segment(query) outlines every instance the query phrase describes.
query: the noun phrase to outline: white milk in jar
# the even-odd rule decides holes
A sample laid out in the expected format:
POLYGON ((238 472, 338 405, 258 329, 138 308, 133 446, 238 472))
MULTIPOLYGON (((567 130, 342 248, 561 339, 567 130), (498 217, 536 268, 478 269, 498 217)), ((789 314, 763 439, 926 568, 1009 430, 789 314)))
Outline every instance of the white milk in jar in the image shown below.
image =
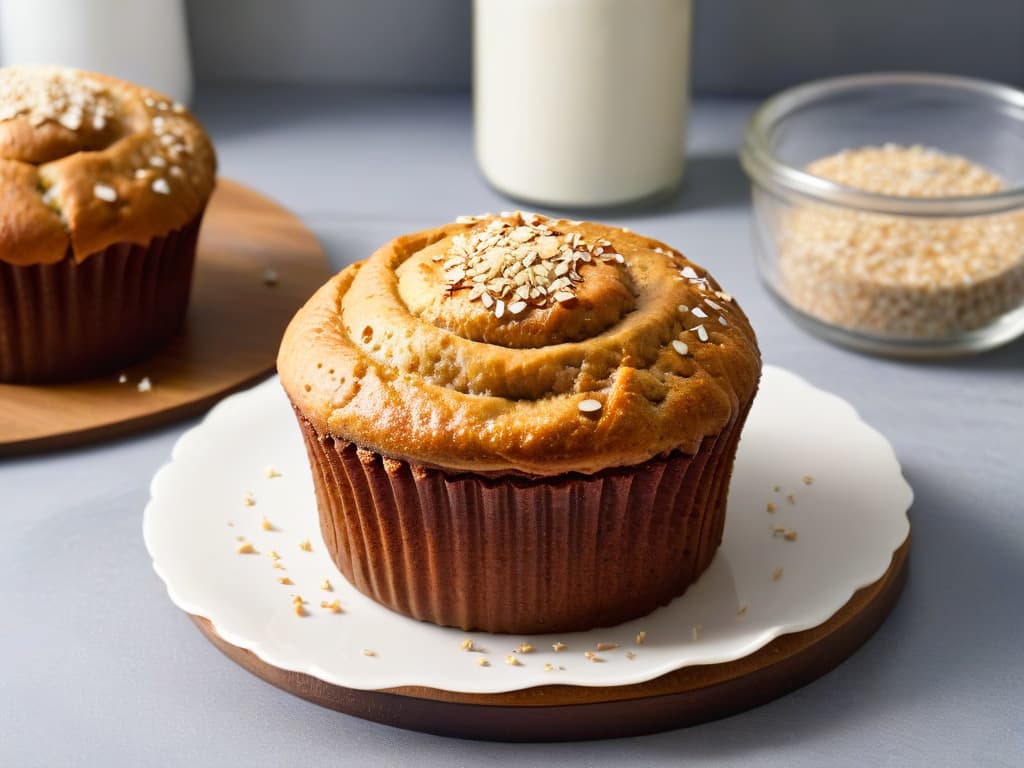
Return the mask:
POLYGON ((509 196, 536 203, 571 206, 609 206, 642 199, 674 189, 683 177, 683 145, 688 96, 692 4, 690 0, 474 0, 474 87, 475 153, 482 172, 492 185, 509 196))

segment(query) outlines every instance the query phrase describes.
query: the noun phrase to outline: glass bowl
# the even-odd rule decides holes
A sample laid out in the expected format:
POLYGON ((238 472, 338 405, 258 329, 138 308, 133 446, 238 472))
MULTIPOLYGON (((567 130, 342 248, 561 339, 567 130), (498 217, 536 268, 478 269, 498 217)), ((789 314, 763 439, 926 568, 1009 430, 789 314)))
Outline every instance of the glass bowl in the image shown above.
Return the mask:
MULTIPOLYGON (((758 267, 765 283, 797 322, 825 339, 875 353, 905 356, 935 356, 980 351, 1002 344, 1024 333, 1024 92, 999 84, 961 77, 918 73, 881 73, 820 80, 789 89, 767 100, 752 116, 745 133, 740 162, 751 179, 758 267), (1000 190, 954 196, 906 196, 937 174, 931 169, 869 164, 854 187, 806 170, 811 163, 846 150, 874 147, 887 158, 902 153, 954 163, 957 155, 988 171, 1002 178, 1000 190)), ((856 161, 849 152, 840 158, 847 168, 856 161)))

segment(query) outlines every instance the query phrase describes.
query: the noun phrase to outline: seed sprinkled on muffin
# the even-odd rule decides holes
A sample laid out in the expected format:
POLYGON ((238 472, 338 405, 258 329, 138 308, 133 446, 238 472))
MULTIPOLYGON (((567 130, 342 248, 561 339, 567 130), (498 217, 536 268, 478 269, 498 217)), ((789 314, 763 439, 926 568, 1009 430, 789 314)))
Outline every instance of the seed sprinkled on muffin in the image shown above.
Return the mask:
POLYGON ((118 199, 118 195, 116 189, 106 184, 98 183, 94 185, 93 190, 94 195, 99 199, 108 202, 114 202, 118 199))
MULTIPOLYGON (((469 289, 469 300, 479 300, 500 319, 507 313, 515 317, 531 306, 542 308, 575 300, 577 284, 584 281, 579 269, 596 258, 604 262, 623 264, 625 258, 617 252, 610 241, 602 238, 594 243, 586 243, 578 232, 565 232, 557 221, 532 213, 517 212, 491 219, 487 225, 453 238, 448 254, 435 254, 434 261, 444 260, 445 281, 451 291, 469 289)), ((479 224, 480 217, 459 217, 457 223, 479 224)))

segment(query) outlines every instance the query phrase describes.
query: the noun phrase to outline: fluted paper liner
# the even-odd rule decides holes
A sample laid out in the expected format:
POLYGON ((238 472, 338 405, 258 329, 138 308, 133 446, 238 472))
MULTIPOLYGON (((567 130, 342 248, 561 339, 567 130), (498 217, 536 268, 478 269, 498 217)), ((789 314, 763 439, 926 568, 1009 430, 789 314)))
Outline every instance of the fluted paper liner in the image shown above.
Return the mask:
POLYGON ((187 307, 196 245, 202 214, 186 226, 142 245, 117 243, 76 263, 69 255, 57 263, 19 266, 0 261, 0 382, 31 383, 84 378, 110 372, 137 360, 166 342, 181 327, 187 307))
POLYGON ((564 632, 618 624, 648 613, 683 593, 709 565, 722 539, 728 485, 745 410, 718 436, 705 438, 694 456, 678 453, 633 467, 609 469, 592 476, 574 474, 531 479, 448 472, 391 459, 318 433, 302 415, 297 413, 310 457, 324 543, 338 568, 356 588, 394 611, 438 624, 501 633, 564 632))

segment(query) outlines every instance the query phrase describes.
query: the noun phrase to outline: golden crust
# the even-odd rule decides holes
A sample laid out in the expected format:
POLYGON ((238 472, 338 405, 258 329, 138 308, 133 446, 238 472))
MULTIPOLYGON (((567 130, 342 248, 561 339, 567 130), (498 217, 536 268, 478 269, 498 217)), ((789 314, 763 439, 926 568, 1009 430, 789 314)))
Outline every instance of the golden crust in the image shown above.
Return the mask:
POLYGON ((452 289, 442 262, 460 238, 486 227, 493 219, 448 225, 392 240, 369 258, 342 271, 318 291, 296 315, 286 332, 277 361, 282 383, 293 404, 321 435, 338 437, 390 457, 455 471, 510 472, 547 476, 568 472, 593 473, 610 467, 636 465, 672 451, 694 452, 703 438, 724 430, 755 394, 761 366, 755 337, 742 310, 704 271, 662 243, 614 227, 546 219, 559 236, 578 234, 583 243, 610 241, 624 263, 594 259, 581 265, 575 298, 498 317, 464 288, 452 289), (595 412, 586 412, 589 399, 601 404, 595 412))
POLYGON ((216 170, 215 151, 201 126, 187 110, 154 91, 98 74, 47 67, 0 69, 0 184, 5 205, 0 214, 0 260, 17 265, 55 263, 70 254, 79 262, 117 242, 142 244, 184 226, 202 211, 212 192, 216 170))

